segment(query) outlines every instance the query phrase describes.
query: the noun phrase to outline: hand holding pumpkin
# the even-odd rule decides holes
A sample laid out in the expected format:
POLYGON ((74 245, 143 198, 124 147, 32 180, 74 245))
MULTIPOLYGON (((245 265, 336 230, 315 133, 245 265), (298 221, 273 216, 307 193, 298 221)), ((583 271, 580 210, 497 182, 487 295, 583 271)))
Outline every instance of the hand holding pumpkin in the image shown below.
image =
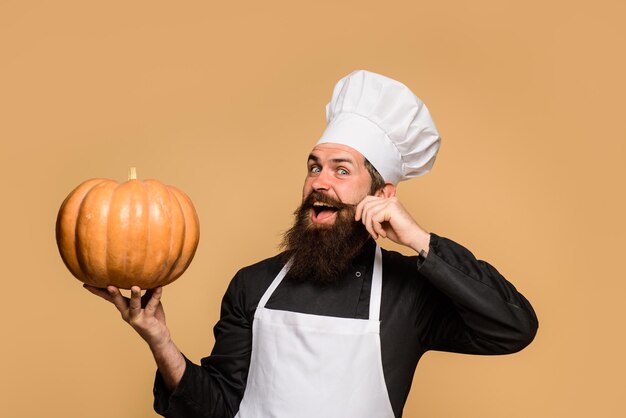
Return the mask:
POLYGON ((98 288, 85 284, 84 286, 87 290, 111 303, 117 308, 121 315, 123 320, 129 324, 149 345, 151 348, 155 348, 167 342, 170 338, 170 334, 167 328, 164 310, 160 301, 162 294, 162 286, 146 291, 142 298, 140 288, 136 286, 131 287, 131 297, 129 298, 123 296, 117 287, 109 286, 105 289, 98 288))
POLYGON ((155 180, 137 181, 135 170, 131 168, 131 173, 127 182, 120 184, 112 180, 102 179, 87 180, 70 193, 61 206, 57 219, 56 235, 59 251, 65 264, 72 274, 82 282, 87 290, 113 304, 127 323, 148 343, 166 385, 171 391, 178 385, 186 367, 186 363, 181 353, 171 339, 161 301, 162 287, 176 280, 185 270, 191 262, 199 240, 198 218, 190 199, 183 192, 172 186, 166 186, 155 180), (131 298, 124 297, 118 288, 131 289, 131 298), (148 289, 142 298, 141 288, 148 289))
POLYGON ((184 357, 171 339, 169 330, 166 325, 165 314, 160 300, 162 295, 162 286, 146 291, 142 298, 140 288, 136 286, 131 287, 131 297, 129 298, 123 296, 117 287, 109 286, 105 289, 99 288, 85 284, 84 287, 89 291, 115 305, 122 317, 148 344, 152 352, 160 372, 168 389, 173 391, 180 381, 186 367, 184 357))

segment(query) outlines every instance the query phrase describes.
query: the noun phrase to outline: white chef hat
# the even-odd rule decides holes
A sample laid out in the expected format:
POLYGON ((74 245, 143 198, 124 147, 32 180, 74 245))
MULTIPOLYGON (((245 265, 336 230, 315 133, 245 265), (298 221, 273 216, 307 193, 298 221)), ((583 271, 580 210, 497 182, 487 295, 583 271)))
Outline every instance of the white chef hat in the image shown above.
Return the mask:
POLYGON ((342 79, 335 85, 331 101, 326 105, 327 127, 317 144, 328 143, 335 143, 349 146, 360 152, 378 171, 385 181, 396 184, 400 181, 425 174, 432 168, 440 143, 440 136, 424 103, 400 82, 378 74, 358 69, 342 79))

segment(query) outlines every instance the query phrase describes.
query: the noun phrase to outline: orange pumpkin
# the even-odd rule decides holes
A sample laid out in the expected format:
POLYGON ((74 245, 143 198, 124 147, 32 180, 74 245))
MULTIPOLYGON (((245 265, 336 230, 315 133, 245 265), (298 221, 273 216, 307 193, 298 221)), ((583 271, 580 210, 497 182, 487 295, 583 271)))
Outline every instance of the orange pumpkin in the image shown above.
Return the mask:
POLYGON ((57 244, 63 261, 72 274, 82 282, 101 288, 111 285, 126 289, 136 285, 144 289, 170 284, 185 271, 194 256, 199 238, 199 221, 191 200, 180 190, 172 186, 167 186, 155 180, 138 181, 132 173, 130 180, 121 184, 112 180, 98 178, 85 181, 70 193, 62 204, 57 217, 56 230, 57 244))

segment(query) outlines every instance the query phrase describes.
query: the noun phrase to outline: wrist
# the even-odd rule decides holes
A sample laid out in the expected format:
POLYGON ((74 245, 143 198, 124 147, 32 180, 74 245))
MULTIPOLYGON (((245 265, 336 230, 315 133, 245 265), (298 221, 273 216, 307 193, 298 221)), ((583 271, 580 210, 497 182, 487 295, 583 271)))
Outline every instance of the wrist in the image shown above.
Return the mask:
POLYGON ((424 253, 424 257, 428 254, 430 243, 431 234, 427 232, 420 228, 418 228, 418 232, 416 233, 415 237, 410 246, 413 250, 420 254, 424 253))
POLYGON ((144 338, 153 353, 161 352, 167 350, 173 343, 170 335, 168 330, 166 329, 162 335, 154 336, 149 336, 144 338))

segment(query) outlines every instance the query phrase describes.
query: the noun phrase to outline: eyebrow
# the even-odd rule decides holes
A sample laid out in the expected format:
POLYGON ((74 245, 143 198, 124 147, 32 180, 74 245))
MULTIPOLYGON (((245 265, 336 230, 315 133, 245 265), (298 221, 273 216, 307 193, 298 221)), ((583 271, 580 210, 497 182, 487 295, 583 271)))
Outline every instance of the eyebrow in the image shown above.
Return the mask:
MULTIPOLYGON (((355 165, 355 163, 352 159, 348 158, 336 158, 329 160, 333 163, 351 163, 349 164, 355 165)), ((308 161, 312 161, 316 163, 317 163, 319 162, 319 158, 313 154, 309 154, 308 161)))

